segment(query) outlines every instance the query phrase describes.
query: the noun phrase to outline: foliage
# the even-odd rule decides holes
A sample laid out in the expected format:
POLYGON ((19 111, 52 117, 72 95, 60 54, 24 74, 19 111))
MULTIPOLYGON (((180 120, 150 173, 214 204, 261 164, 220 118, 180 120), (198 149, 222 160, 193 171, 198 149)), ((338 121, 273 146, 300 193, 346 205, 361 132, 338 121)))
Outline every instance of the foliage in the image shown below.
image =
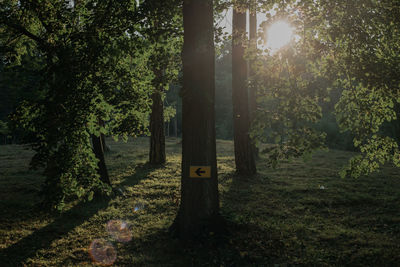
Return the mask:
MULTIPOLYGON (((63 202, 73 198, 91 198, 95 191, 110 192, 110 188, 98 181, 97 162, 91 147, 90 136, 105 133, 124 138, 147 133, 151 88, 161 87, 166 89, 171 82, 179 83, 180 53, 182 42, 181 1, 130 0, 32 1, 3 0, 0 5, 0 119, 9 125, 14 134, 15 124, 25 130, 27 139, 36 152, 31 161, 32 168, 43 168, 47 178, 43 194, 50 207, 63 207, 63 202), (6 116, 13 111, 11 124, 6 116), (163 72, 157 78, 156 72, 163 72)), ((322 146, 325 131, 328 145, 354 148, 348 142, 351 138, 354 146, 360 152, 340 174, 356 177, 376 171, 388 161, 400 166, 399 138, 400 72, 400 5, 398 1, 385 0, 381 1, 367 0, 331 1, 292 0, 288 1, 258 1, 258 10, 267 13, 265 27, 276 19, 287 18, 295 27, 300 40, 274 55, 265 50, 247 51, 247 57, 255 60, 256 76, 249 79, 249 86, 259 87, 259 111, 251 133, 262 142, 271 142, 277 145, 270 147, 268 162, 273 165, 288 157, 305 155, 322 146), (332 113, 334 105, 337 123, 333 122, 332 113), (337 124, 345 134, 338 133, 337 124)), ((216 113, 217 137, 232 138, 230 46, 223 43, 216 59, 216 113)), ((245 10, 254 1, 244 0, 231 1, 217 0, 215 13, 219 13, 234 4, 245 10)), ((222 35, 222 29, 216 28, 216 42, 230 38, 222 35)), ((173 107, 166 107, 166 120, 174 114, 173 107)), ((181 115, 180 106, 175 102, 177 115, 181 115)), ((2 125, 3 132, 9 131, 2 125)))
POLYGON ((9 132, 12 142, 21 142, 22 139, 28 142, 32 141, 32 137, 20 129, 16 129, 15 125, 10 120, 9 115, 15 111, 21 101, 36 101, 42 97, 40 70, 42 67, 42 63, 43 59, 35 55, 35 51, 29 48, 29 43, 25 41, 25 54, 21 55, 12 54, 1 43, 4 39, 0 33, 0 74, 0 120, 3 120, 8 126, 9 132))
MULTIPOLYGON (((351 132, 346 136, 353 136, 354 147, 360 150, 361 154, 350 161, 349 165, 341 172, 342 176, 350 176, 355 177, 375 171, 387 161, 399 165, 398 134, 390 134, 390 128, 397 128, 398 120, 399 86, 400 47, 399 37, 400 25, 398 19, 400 12, 400 4, 396 1, 362 1, 358 0, 344 1, 319 1, 304 0, 281 2, 274 5, 275 15, 267 14, 267 24, 279 18, 289 19, 296 28, 300 41, 291 45, 294 52, 287 54, 282 53, 282 58, 272 63, 260 63, 258 67, 270 64, 269 80, 262 84, 269 84, 270 96, 258 98, 277 110, 269 113, 270 117, 275 116, 277 122, 288 125, 281 132, 291 137, 292 123, 286 121, 306 115, 306 120, 297 125, 311 125, 320 115, 317 106, 324 106, 323 99, 332 91, 343 92, 339 100, 334 102, 335 106, 337 122, 341 130, 351 132), (320 92, 325 91, 322 95, 302 91, 301 87, 313 79, 320 92), (272 96, 279 81, 287 81, 280 87, 292 91, 284 96, 284 101, 279 100, 279 95, 272 96), (279 105, 294 96, 298 99, 284 105, 292 107, 287 110, 279 109, 279 105), (302 110, 295 108, 295 103, 305 105, 302 110), (301 94, 296 94, 292 89, 299 86, 301 94), (311 97, 307 104, 299 99, 311 97), (290 82, 290 72, 294 73, 290 82), (312 109, 313 115, 309 116, 312 109), (302 69, 296 71, 302 65, 302 69)), ((261 133, 264 128, 277 127, 261 118, 255 132, 261 133)), ((280 142, 286 142, 281 135, 274 134, 275 129, 269 130, 270 138, 280 142)), ((272 2, 260 3, 260 7, 270 12, 272 2)), ((298 132, 303 138, 310 133, 298 132)), ((323 128, 320 122, 316 129, 327 130, 323 128)), ((319 140, 318 135, 311 135, 312 139, 319 140)), ((312 142, 305 146, 313 147, 312 142)), ((250 57, 255 52, 249 51, 250 57)), ((305 144, 297 143, 301 147, 305 144)))
POLYGON ((397 141, 385 131, 385 126, 399 118, 395 107, 399 101, 399 72, 400 60, 399 53, 400 49, 399 40, 400 24, 398 18, 400 7, 398 1, 365 1, 353 0, 351 1, 301 1, 300 7, 305 17, 309 16, 315 33, 314 41, 319 43, 320 51, 325 54, 325 63, 321 72, 331 77, 335 77, 336 85, 341 86, 344 90, 340 100, 336 106, 336 111, 338 122, 342 130, 352 132, 354 136, 354 145, 360 149, 361 154, 351 160, 349 165, 340 173, 344 176, 358 177, 363 174, 368 174, 376 170, 386 162, 390 161, 399 166, 399 149, 397 141))
POLYGON ((0 50, 0 58, 2 59, 0 62, 0 70, 1 74, 0 79, 0 120, 8 120, 7 116, 15 110, 19 102, 26 100, 36 99, 40 98, 40 81, 39 70, 41 69, 42 59, 35 56, 34 51, 28 49, 24 55, 20 55, 19 62, 6 62, 3 60, 7 60, 7 53, 4 53, 5 50, 0 50))
POLYGON ((172 106, 166 106, 164 109, 164 120, 165 122, 169 122, 170 120, 176 116, 176 109, 172 106))
POLYGON ((363 155, 354 157, 350 162, 349 166, 340 173, 343 177, 350 175, 354 177, 358 177, 362 174, 368 174, 376 170, 386 162, 391 161, 396 165, 400 167, 400 156, 398 144, 394 139, 378 132, 385 121, 389 122, 396 119, 396 114, 394 110, 393 97, 387 94, 386 90, 376 90, 374 87, 371 91, 359 84, 352 89, 344 91, 340 102, 336 105, 336 109, 341 111, 337 115, 338 120, 342 128, 346 129, 350 129, 355 133, 354 144, 356 147, 360 147, 360 150, 363 155))
POLYGON ((147 72, 135 73, 143 60, 134 60, 141 44, 139 36, 135 35, 135 23, 137 19, 136 3, 131 1, 89 1, 78 1, 73 6, 63 1, 2 1, 0 8, 1 15, 0 26, 5 35, 3 39, 10 52, 6 57, 6 62, 11 60, 13 56, 18 58, 23 52, 18 45, 13 45, 14 35, 21 40, 15 44, 29 42, 32 46, 25 49, 32 49, 37 56, 43 59, 43 66, 40 70, 42 98, 37 101, 23 103, 12 118, 21 126, 36 135, 32 147, 36 152, 31 162, 32 168, 44 167, 44 173, 47 178, 42 192, 46 203, 51 207, 63 208, 64 202, 74 197, 81 198, 86 197, 90 199, 95 191, 109 192, 109 188, 98 179, 97 168, 97 160, 93 153, 89 136, 104 133, 105 129, 99 121, 111 121, 111 131, 117 134, 137 134, 144 130, 143 122, 148 105, 148 94, 145 88, 147 72))
MULTIPOLYGON (((260 142, 267 142, 277 144, 268 148, 265 152, 269 153, 268 161, 274 168, 281 159, 304 156, 308 157, 311 152, 324 146, 325 133, 318 131, 315 124, 322 118, 321 102, 327 101, 328 92, 326 84, 326 79, 315 71, 321 64, 313 52, 313 46, 305 40, 300 42, 294 42, 276 52, 265 49, 252 50, 248 49, 247 56, 255 61, 252 67, 256 73, 255 77, 250 77, 249 81, 251 86, 257 86, 258 90, 257 95, 258 110, 252 128, 252 134, 260 147, 260 142)), ((282 17, 289 16, 278 12, 276 16, 268 19, 262 27, 266 28, 268 24, 282 17)), ((295 23, 299 18, 294 15, 290 19, 295 23)), ((304 34, 310 35, 310 32, 304 34)))
MULTIPOLYGON (((176 119, 176 129, 174 130, 178 131, 173 133, 178 136, 181 131, 182 106, 182 102, 180 100, 180 94, 181 88, 180 84, 171 84, 165 96, 165 102, 167 106, 166 108, 170 107, 172 112, 173 109, 175 111, 174 115, 170 117, 170 122, 173 117, 175 121, 176 119)), ((167 115, 167 114, 164 109, 164 117, 168 116, 167 115)))
POLYGON ((355 151, 356 148, 354 147, 353 142, 354 136, 349 132, 342 132, 340 129, 332 110, 328 111, 323 111, 321 119, 315 126, 318 131, 326 133, 326 146, 330 149, 335 149, 351 151, 355 151))
POLYGON ((8 126, 6 122, 0 120, 0 135, 5 135, 5 136, 10 133, 9 127, 8 126))
POLYGON ((139 12, 141 19, 140 27, 138 27, 138 32, 147 40, 149 53, 148 68, 153 72, 154 76, 152 82, 154 92, 155 91, 162 89, 160 93, 168 89, 168 85, 177 82, 181 66, 181 59, 180 55, 183 43, 183 37, 182 14, 181 15, 182 4, 182 0, 165 1, 147 0, 140 4, 139 8, 139 12))

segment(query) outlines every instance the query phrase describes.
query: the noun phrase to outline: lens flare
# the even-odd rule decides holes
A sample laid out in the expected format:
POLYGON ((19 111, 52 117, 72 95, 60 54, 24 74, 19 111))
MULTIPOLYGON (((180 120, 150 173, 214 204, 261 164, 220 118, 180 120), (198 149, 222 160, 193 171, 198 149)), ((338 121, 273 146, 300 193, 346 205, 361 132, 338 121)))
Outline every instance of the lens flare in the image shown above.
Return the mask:
POLYGON ((108 233, 109 233, 112 238, 119 242, 127 242, 131 241, 132 237, 131 232, 127 223, 121 220, 112 220, 107 223, 107 224, 106 228, 108 233))
POLYGON ((103 239, 96 239, 91 242, 89 249, 89 252, 90 256, 95 263, 100 264, 104 266, 109 266, 113 264, 115 262, 117 255, 115 248, 113 247, 111 243, 103 239))

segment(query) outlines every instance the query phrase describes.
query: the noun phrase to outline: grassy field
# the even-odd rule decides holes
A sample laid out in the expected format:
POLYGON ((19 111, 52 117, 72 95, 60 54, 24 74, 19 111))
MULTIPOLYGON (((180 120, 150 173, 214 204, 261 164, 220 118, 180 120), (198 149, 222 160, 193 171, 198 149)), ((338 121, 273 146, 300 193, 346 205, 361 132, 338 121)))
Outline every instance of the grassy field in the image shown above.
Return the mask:
POLYGON ((145 164, 148 156, 148 138, 139 138, 126 143, 109 141, 112 151, 105 156, 115 188, 120 188, 122 193, 108 200, 78 203, 59 215, 43 213, 36 205, 39 199, 37 193, 43 180, 39 172, 28 171, 28 165, 32 152, 22 146, 10 145, 0 147, 0 266, 94 266, 89 250, 92 241, 99 239, 107 240, 113 246, 112 255, 116 255, 115 266, 400 266, 400 175, 399 170, 388 166, 378 174, 358 179, 342 179, 337 175, 340 168, 352 154, 341 151, 317 152, 309 162, 298 160, 284 163, 274 170, 268 168, 260 158, 257 166, 260 172, 254 177, 242 177, 234 175, 233 145, 231 141, 217 141, 219 177, 222 215, 227 219, 228 233, 221 235, 210 232, 208 237, 191 242, 183 243, 171 236, 168 231, 177 211, 179 201, 180 169, 180 139, 167 138, 167 163, 165 167, 152 167, 145 164), (107 223, 113 220, 120 220, 127 223, 129 242, 120 242, 107 229, 107 223))

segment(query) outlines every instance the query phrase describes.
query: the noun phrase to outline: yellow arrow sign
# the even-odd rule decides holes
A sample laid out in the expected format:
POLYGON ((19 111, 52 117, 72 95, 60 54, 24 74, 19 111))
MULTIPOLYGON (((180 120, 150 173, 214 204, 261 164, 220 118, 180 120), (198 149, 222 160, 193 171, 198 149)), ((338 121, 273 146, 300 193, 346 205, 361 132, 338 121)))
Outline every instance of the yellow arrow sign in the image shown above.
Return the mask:
POLYGON ((211 167, 209 166, 190 166, 190 173, 189 177, 192 178, 211 178, 211 167))

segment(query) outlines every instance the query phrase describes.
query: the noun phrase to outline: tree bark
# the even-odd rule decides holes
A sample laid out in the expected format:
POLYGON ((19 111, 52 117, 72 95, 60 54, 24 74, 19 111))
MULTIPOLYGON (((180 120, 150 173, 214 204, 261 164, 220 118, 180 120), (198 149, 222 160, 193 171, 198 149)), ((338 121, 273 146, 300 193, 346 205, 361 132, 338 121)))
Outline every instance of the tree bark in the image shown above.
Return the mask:
POLYGON ((179 211, 174 223, 180 237, 186 239, 196 236, 206 229, 216 229, 219 216, 219 204, 216 157, 215 126, 215 117, 214 104, 215 100, 214 55, 213 8, 213 0, 184 0, 183 7, 184 35, 183 60, 182 130, 182 166, 181 189, 181 201, 179 211), (210 178, 191 178, 190 171, 190 166, 203 166, 210 169, 210 178))
MULTIPOLYGON (((105 135, 102 133, 100 134, 101 140, 102 145, 103 153, 105 153, 110 151, 110 149, 106 144, 105 139, 105 135)), ((99 121, 101 126, 104 127, 105 127, 105 122, 102 120, 99 121)))
POLYGON ((246 11, 242 12, 234 7, 233 12, 232 26, 233 24, 232 35, 232 93, 234 137, 234 145, 235 155, 236 171, 240 174, 251 175, 256 173, 256 169, 254 155, 249 136, 250 121, 249 118, 249 109, 247 83, 247 64, 244 58, 244 46, 246 30, 246 11))
MULTIPOLYGON (((250 121, 250 125, 252 124, 255 118, 257 107, 256 96, 257 92, 257 88, 256 84, 254 80, 255 73, 254 66, 254 60, 249 60, 249 76, 253 78, 249 88, 249 95, 250 121)), ((256 51, 257 47, 257 21, 256 17, 257 7, 257 1, 253 0, 250 4, 249 9, 250 20, 249 31, 249 46, 251 50, 256 51)), ((255 144, 254 140, 251 140, 251 145, 255 158, 258 158, 258 149, 255 144)))
POLYGON ((175 115, 174 122, 174 131, 175 137, 178 137, 178 130, 177 119, 177 115, 175 115))
MULTIPOLYGON (((149 164, 164 164, 166 160, 165 147, 165 138, 164 109, 162 97, 161 92, 161 88, 155 88, 151 96, 152 100, 152 110, 150 118, 150 130, 151 136, 150 141, 150 145, 149 164)), ((162 75, 161 71, 157 70, 155 74, 158 76, 162 75)))
POLYGON ((98 173, 100 176, 100 180, 105 183, 111 186, 111 182, 109 177, 107 168, 105 163, 104 150, 101 138, 101 136, 99 136, 91 135, 92 142, 93 146, 93 150, 96 157, 99 160, 98 165, 98 173))

